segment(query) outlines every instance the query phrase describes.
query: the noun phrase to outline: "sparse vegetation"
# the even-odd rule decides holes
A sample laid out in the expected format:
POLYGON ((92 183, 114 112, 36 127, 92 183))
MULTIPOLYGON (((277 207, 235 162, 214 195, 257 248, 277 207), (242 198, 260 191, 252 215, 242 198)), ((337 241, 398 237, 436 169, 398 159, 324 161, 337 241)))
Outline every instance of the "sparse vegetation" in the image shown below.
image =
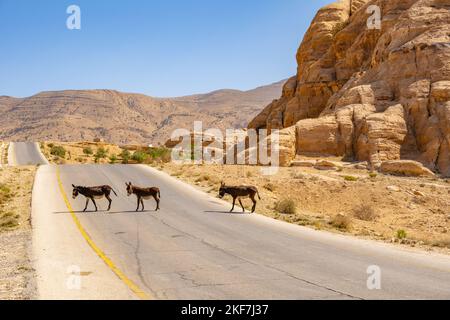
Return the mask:
POLYGON ((379 175, 375 172, 371 172, 370 174, 369 172, 369 177, 373 179, 377 177, 379 175))
POLYGON ((371 205, 367 204, 361 204, 363 205, 356 206, 353 210, 353 216, 358 219, 364 221, 375 221, 377 217, 377 215, 375 211, 371 205))
POLYGON ((272 183, 268 183, 264 185, 264 188, 269 191, 274 192, 276 190, 276 186, 272 183))
POLYGON ((332 220, 331 221, 331 225, 340 230, 345 231, 349 231, 351 227, 352 222, 350 217, 345 215, 339 214, 335 216, 334 216, 332 220))
POLYGON ((116 163, 118 159, 116 155, 114 154, 113 154, 109 157, 110 163, 110 164, 114 164, 116 163))
POLYGON ((122 151, 120 155, 119 155, 122 160, 123 165, 124 164, 128 164, 129 162, 130 157, 131 155, 129 151, 125 149, 125 150, 122 151))
POLYGON ((142 163, 148 158, 148 154, 142 151, 137 151, 135 152, 134 152, 131 158, 134 161, 138 163, 142 163))
POLYGON ((159 147, 157 148, 149 148, 149 151, 148 149, 147 154, 154 160, 158 160, 161 162, 166 163, 171 161, 171 150, 167 148, 163 147, 159 147))
POLYGON ((94 153, 92 148, 89 146, 84 148, 83 147, 83 152, 86 156, 90 156, 94 154, 92 153, 94 153))
POLYGON ((65 148, 61 146, 52 145, 51 148, 49 143, 50 150, 50 154, 56 156, 60 158, 65 158, 66 152, 65 148))
POLYGON ((205 174, 206 175, 202 175, 195 180, 195 182, 199 182, 197 183, 208 181, 212 178, 210 176, 205 174))
POLYGON ((347 181, 353 182, 358 181, 358 178, 353 176, 344 176, 344 180, 347 181))
POLYGON ((98 163, 100 159, 104 159, 107 158, 108 154, 109 151, 106 149, 102 147, 99 147, 96 152, 94 156, 95 162, 98 163))
POLYGON ((291 199, 283 199, 283 200, 276 202, 274 209, 278 212, 282 214, 289 214, 291 215, 296 214, 297 210, 296 203, 291 199))
POLYGON ((399 231, 398 229, 396 235, 397 239, 402 240, 407 238, 407 232, 405 230, 401 229, 399 231))

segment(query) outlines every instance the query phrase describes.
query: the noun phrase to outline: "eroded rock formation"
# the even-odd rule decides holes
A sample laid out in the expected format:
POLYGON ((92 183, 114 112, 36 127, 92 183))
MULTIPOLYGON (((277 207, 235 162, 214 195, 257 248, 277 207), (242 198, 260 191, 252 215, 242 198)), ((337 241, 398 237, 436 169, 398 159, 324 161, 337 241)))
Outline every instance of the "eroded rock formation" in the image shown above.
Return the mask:
POLYGON ((285 84, 281 98, 271 103, 249 124, 249 128, 282 129, 283 136, 281 148, 283 164, 289 164, 297 154, 309 154, 332 155, 354 160, 367 161, 376 166, 384 161, 406 159, 419 161, 430 169, 446 176, 450 176, 450 0, 343 0, 320 9, 303 40, 297 53, 298 73, 285 84), (367 9, 374 4, 381 9, 381 29, 369 29, 367 23, 372 14, 367 9))

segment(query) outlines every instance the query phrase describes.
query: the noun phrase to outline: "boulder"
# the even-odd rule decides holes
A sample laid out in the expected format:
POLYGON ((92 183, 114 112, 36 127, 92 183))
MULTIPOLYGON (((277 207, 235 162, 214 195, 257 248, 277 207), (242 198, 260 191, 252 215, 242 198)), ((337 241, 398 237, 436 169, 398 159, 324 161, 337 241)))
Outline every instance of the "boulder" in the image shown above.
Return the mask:
POLYGON ((415 161, 409 160, 397 160, 395 161, 386 161, 381 163, 380 172, 387 174, 395 175, 412 176, 434 176, 433 172, 425 167, 420 163, 415 161))

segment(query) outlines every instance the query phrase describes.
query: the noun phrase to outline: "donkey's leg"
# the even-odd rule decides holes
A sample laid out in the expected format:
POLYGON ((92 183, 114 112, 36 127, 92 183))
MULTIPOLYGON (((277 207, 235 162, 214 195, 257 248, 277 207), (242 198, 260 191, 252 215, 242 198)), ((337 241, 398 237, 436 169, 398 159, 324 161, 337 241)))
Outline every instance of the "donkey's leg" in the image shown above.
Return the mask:
POLYGON ((231 210, 229 211, 231 212, 235 211, 234 210, 236 199, 236 197, 233 197, 233 205, 231 210))
POLYGON ((83 211, 84 212, 86 212, 88 206, 89 198, 86 198, 86 202, 85 207, 83 211))
POLYGON ((138 196, 137 199, 137 207, 136 212, 140 211, 139 210, 140 204, 140 200, 141 200, 138 196))
POLYGON ((154 200, 155 199, 157 206, 155 210, 156 211, 157 211, 161 208, 159 208, 160 199, 156 196, 158 195, 153 195, 154 200))
POLYGON ((141 210, 143 213, 144 209, 144 201, 142 197, 141 200, 142 210, 141 210))
POLYGON ((93 203, 95 207, 95 211, 97 212, 98 210, 98 206, 97 208, 96 202, 94 198, 91 198, 91 200, 93 203))
POLYGON ((109 203, 107 211, 110 211, 112 202, 112 200, 109 195, 105 195, 105 196, 109 203))
POLYGON ((239 202, 243 210, 244 213, 245 211, 245 209, 243 204, 242 203, 241 198, 239 198, 239 202))
POLYGON ((251 199, 253 203, 252 212, 253 214, 255 211, 257 202, 255 198, 255 194, 251 194, 253 195, 250 195, 250 199, 251 199))

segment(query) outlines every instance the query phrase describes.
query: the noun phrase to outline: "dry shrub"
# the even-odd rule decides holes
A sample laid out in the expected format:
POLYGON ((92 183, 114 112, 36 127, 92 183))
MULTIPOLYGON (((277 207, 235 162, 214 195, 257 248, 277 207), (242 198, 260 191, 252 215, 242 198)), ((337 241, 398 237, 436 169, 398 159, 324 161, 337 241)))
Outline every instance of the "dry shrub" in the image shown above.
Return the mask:
POLYGON ((338 229, 347 231, 350 230, 352 222, 351 218, 349 216, 341 215, 343 214, 339 214, 335 216, 334 216, 332 220, 331 221, 331 225, 338 229))
POLYGON ((268 183, 264 185, 264 188, 269 191, 274 192, 276 190, 276 186, 275 185, 271 183, 268 183))
POLYGON ((373 208, 373 207, 367 204, 362 204, 353 208, 353 216, 358 219, 364 221, 375 221, 378 217, 373 208))
POLYGON ((295 214, 297 210, 295 201, 291 199, 286 199, 276 202, 275 206, 275 210, 280 213, 285 214, 295 214))
POLYGON ((209 175, 205 174, 206 175, 202 175, 195 180, 195 182, 203 182, 208 181, 212 178, 209 175))

